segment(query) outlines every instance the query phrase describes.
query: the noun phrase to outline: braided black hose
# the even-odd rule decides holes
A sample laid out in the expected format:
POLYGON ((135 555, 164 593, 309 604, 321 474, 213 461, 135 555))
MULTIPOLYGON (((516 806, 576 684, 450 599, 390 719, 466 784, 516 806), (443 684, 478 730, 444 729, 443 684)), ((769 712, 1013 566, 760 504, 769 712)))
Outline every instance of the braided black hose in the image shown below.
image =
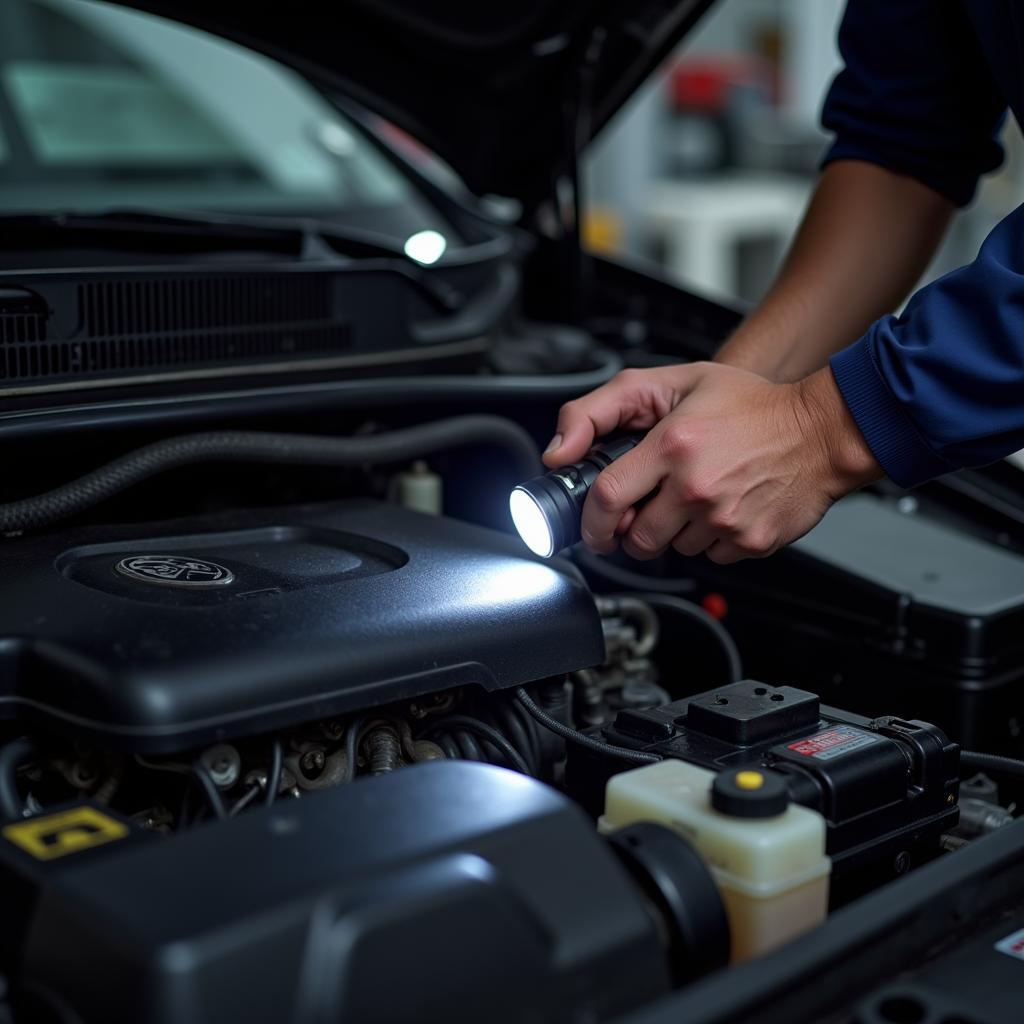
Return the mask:
POLYGON ((497 416, 469 415, 363 437, 344 437, 241 431, 221 431, 193 434, 158 441, 126 454, 81 477, 45 493, 0 505, 0 534, 39 528, 80 512, 162 471, 202 462, 258 462, 334 466, 347 466, 401 461, 472 443, 493 443, 504 448, 519 480, 538 473, 538 451, 530 435, 514 422, 497 416))

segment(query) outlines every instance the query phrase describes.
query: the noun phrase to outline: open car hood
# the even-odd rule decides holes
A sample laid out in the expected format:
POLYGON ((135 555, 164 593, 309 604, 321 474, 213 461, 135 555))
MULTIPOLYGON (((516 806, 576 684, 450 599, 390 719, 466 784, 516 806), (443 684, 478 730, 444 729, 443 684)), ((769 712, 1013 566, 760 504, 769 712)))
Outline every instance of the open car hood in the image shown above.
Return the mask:
POLYGON ((326 86, 336 88, 410 133, 448 162, 474 192, 513 196, 529 204, 550 193, 553 178, 571 166, 573 152, 599 130, 714 0, 526 0, 471 3, 461 0, 293 0, 289 3, 235 3, 228 0, 116 0, 126 5, 196 26, 271 55, 326 86))

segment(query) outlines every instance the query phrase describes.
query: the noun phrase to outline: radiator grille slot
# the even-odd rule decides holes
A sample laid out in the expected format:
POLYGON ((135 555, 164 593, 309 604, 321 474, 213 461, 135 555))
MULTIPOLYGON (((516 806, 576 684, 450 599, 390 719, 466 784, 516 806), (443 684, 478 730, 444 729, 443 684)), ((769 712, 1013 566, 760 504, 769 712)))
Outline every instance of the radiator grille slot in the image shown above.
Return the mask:
POLYGON ((0 311, 0 380, 23 383, 89 376, 126 376, 307 357, 342 354, 351 348, 351 328, 332 317, 332 281, 328 275, 284 275, 258 274, 89 281, 77 284, 79 325, 73 336, 64 340, 48 336, 46 312, 0 311))
POLYGON ((322 275, 246 275, 230 276, 89 282, 79 285, 79 301, 87 336, 104 337, 146 332, 167 332, 283 322, 323 321, 331 316, 330 280, 322 275))

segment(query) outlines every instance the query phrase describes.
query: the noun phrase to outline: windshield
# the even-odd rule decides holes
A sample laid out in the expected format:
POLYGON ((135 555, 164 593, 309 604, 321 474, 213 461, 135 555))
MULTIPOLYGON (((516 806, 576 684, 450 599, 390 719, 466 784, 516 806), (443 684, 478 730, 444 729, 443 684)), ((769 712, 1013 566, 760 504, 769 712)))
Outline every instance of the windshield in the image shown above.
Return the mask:
POLYGON ((314 214, 401 240, 427 229, 454 235, 451 226, 377 146, 302 77, 262 55, 176 23, 107 4, 70 0, 1 0, 0 5, 0 214, 62 210, 93 211, 124 207, 175 210, 241 211, 265 214, 314 214))

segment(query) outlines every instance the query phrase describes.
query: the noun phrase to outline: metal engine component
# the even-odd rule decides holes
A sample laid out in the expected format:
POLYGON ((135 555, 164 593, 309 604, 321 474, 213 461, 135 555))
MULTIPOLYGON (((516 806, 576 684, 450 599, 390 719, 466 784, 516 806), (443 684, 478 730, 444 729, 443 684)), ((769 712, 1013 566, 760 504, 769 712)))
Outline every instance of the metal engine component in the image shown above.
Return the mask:
POLYGON ((294 779, 294 784, 298 789, 311 791, 328 788, 343 783, 348 775, 348 763, 346 754, 343 749, 328 751, 322 746, 309 745, 306 749, 285 756, 284 763, 285 769, 294 779))
POLYGON ((229 789, 236 783, 240 775, 241 759, 237 749, 233 746, 228 744, 219 744, 209 748, 202 753, 201 760, 205 764, 214 783, 220 789, 229 789))
POLYGON ((652 658, 660 637, 660 623, 656 611, 642 599, 620 596, 597 596, 594 600, 599 612, 605 641, 606 656, 601 666, 581 670, 573 674, 573 716, 577 726, 588 727, 603 725, 615 710, 626 707, 650 707, 669 702, 672 696, 658 684, 658 670, 652 658))
POLYGON ((398 732, 390 725, 382 724, 371 728, 362 742, 368 762, 368 773, 375 776, 390 773, 402 766, 402 747, 398 732))
POLYGON ((1007 809, 973 797, 961 797, 959 802, 960 816, 958 827, 954 830, 954 834, 963 837, 970 838, 986 835, 1013 822, 1013 816, 1007 809))

